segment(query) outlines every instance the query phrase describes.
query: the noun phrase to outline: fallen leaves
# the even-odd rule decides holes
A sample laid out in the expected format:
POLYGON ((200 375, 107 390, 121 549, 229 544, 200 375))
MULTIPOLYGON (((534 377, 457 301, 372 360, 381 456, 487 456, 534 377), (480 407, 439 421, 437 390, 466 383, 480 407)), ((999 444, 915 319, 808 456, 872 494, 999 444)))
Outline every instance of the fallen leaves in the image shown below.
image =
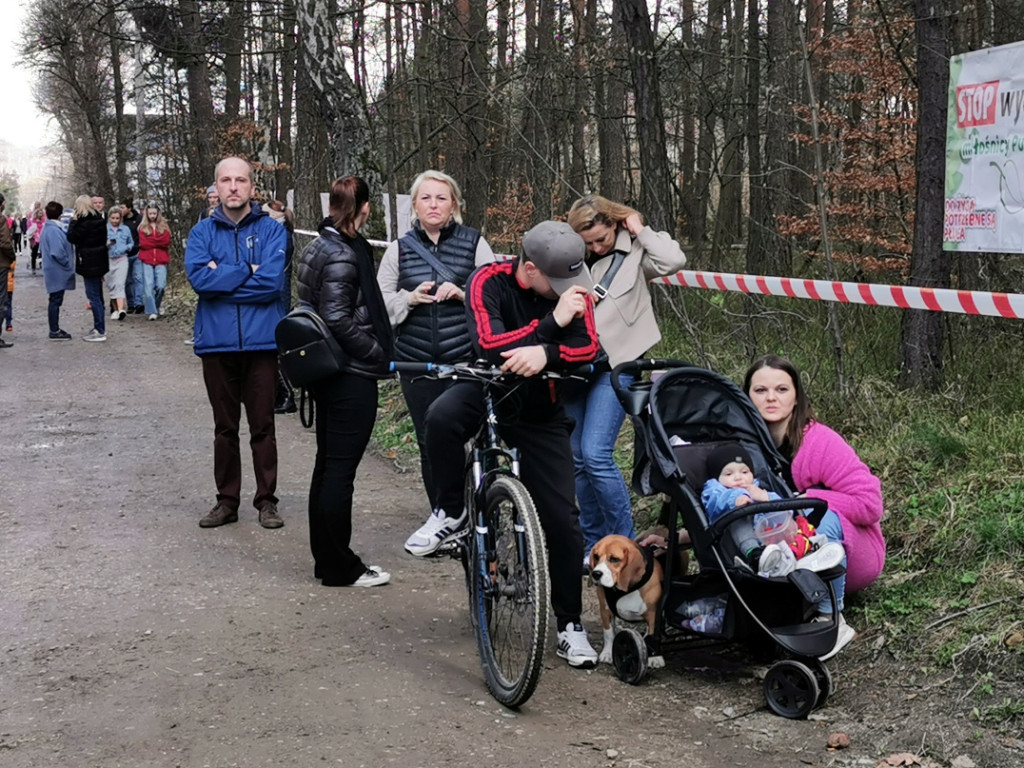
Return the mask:
POLYGON ((908 766, 923 765, 920 758, 916 755, 909 753, 901 753, 891 755, 883 759, 878 765, 881 766, 890 766, 894 767, 901 766, 908 766))
POLYGON ((837 732, 829 735, 827 742, 828 749, 845 749, 850 747, 851 742, 849 736, 846 734, 841 732, 837 732))
MULTIPOLYGON (((940 768, 939 764, 927 758, 924 758, 912 753, 896 753, 885 758, 876 765, 880 768, 892 768, 917 766, 920 768, 940 768)), ((975 768, 975 763, 965 756, 962 756, 953 761, 951 768, 975 768)))

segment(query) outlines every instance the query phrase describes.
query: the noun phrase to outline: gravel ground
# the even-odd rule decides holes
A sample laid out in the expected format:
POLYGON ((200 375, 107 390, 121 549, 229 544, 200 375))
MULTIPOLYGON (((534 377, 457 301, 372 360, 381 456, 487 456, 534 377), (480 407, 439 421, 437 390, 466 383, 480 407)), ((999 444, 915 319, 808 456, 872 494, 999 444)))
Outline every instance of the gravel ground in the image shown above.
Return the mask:
MULTIPOLYGON (((16 276, 14 347, 0 351, 0 421, 4 447, 0 478, 0 763, 7 768, 55 766, 452 765, 523 766, 837 766, 908 765, 997 768, 1024 765, 1024 745, 1017 736, 981 729, 966 716, 965 706, 942 681, 925 681, 891 660, 880 632, 862 626, 860 638, 831 665, 839 689, 806 721, 787 721, 767 711, 756 669, 732 651, 693 651, 674 656, 640 687, 625 686, 606 666, 590 673, 570 669, 549 650, 538 692, 518 713, 499 707, 486 693, 470 628, 459 566, 448 560, 419 561, 402 554, 402 542, 427 512, 418 479, 368 455, 356 484, 356 549, 394 574, 390 586, 367 590, 323 588, 313 578, 304 508, 315 441, 293 415, 278 421, 282 530, 260 529, 254 509, 243 507, 238 524, 202 531, 196 521, 212 505, 212 424, 197 360, 185 343, 189 318, 172 315, 153 323, 138 315, 110 324, 105 345, 79 341, 91 325, 82 288, 66 296, 63 324, 75 341, 48 342, 42 277, 29 275, 24 258, 16 276), (849 736, 850 747, 832 750, 827 743, 834 733, 849 736)), ((586 622, 599 643, 596 603, 588 593, 586 622)), ((242 496, 252 496, 252 478, 246 473, 242 496)))

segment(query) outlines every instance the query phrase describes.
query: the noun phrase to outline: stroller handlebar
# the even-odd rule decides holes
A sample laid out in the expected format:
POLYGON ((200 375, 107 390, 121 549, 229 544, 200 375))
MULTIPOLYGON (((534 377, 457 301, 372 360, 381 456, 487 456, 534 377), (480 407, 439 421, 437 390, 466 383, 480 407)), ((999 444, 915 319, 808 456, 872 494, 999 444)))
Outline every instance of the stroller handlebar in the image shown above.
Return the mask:
POLYGON ((611 384, 626 413, 631 416, 638 416, 647 405, 650 390, 651 382, 642 380, 641 374, 646 371, 658 371, 690 366, 688 362, 676 359, 666 358, 649 358, 627 361, 616 366, 611 372, 611 384), (633 377, 633 381, 627 385, 619 381, 621 375, 627 375, 633 377))
POLYGON ((787 511, 812 511, 824 514, 828 508, 827 502, 821 499, 799 497, 795 498, 758 502, 735 508, 716 519, 708 528, 716 542, 722 537, 730 525, 738 520, 744 519, 760 513, 787 511))

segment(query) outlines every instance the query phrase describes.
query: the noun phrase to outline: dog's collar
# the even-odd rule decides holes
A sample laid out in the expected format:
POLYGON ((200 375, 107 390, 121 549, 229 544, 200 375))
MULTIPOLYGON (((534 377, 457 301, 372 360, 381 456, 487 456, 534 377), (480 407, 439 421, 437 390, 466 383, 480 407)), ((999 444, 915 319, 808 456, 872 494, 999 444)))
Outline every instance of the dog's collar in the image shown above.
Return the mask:
POLYGON ((617 585, 613 589, 623 594, 628 594, 639 590, 649 582, 654 572, 654 567, 655 561, 652 547, 643 547, 638 547, 644 556, 645 564, 645 571, 643 577, 634 585, 627 590, 620 590, 617 585))

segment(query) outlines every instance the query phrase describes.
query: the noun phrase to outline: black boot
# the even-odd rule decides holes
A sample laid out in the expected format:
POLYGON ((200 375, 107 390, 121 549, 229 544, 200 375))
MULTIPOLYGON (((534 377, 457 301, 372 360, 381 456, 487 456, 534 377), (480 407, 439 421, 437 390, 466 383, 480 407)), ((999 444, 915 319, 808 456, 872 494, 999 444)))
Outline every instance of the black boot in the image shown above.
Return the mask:
POLYGON ((282 414, 293 413, 297 411, 293 389, 285 376, 279 369, 277 373, 276 389, 275 394, 275 414, 282 414))
POLYGON ((275 404, 275 414, 288 414, 297 412, 297 407, 293 392, 288 392, 287 396, 275 404))

